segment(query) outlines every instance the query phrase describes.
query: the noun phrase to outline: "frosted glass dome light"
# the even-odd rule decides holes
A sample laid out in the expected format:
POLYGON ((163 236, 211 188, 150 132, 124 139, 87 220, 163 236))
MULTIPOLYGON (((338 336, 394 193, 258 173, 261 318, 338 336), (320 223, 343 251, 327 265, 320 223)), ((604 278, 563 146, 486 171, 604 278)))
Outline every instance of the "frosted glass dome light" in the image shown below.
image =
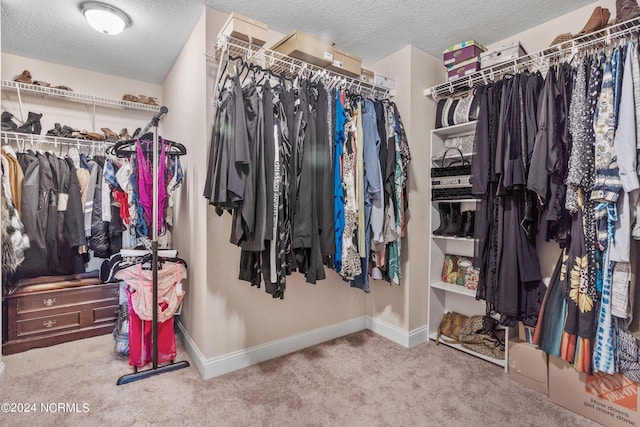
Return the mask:
POLYGON ((99 2, 87 2, 80 4, 80 9, 90 25, 99 32, 110 35, 120 34, 127 26, 131 25, 131 20, 124 12, 112 6, 99 2))

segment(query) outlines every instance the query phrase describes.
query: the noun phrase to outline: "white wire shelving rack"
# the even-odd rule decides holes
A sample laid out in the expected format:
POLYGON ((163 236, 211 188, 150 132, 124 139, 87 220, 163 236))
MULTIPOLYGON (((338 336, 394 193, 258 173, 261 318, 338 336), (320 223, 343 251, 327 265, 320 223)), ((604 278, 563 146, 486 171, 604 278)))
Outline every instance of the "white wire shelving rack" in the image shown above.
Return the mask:
POLYGON ((63 147, 71 148, 74 147, 79 150, 92 150, 92 152, 102 152, 115 143, 111 141, 106 141, 70 138, 45 135, 31 134, 9 131, 0 131, 0 144, 15 144, 17 148, 21 151, 28 149, 36 149, 45 148, 54 151, 63 147))
POLYGON ((431 97, 435 102, 439 99, 454 96, 500 79, 507 73, 518 73, 524 70, 545 72, 553 64, 559 62, 569 62, 575 57, 586 52, 617 44, 631 37, 636 36, 640 30, 640 17, 607 27, 601 30, 571 39, 507 62, 480 70, 466 77, 434 86, 425 90, 425 96, 431 97))
MULTIPOLYGON (((367 82, 357 77, 353 77, 326 69, 263 47, 252 44, 246 41, 222 35, 213 46, 212 51, 206 54, 207 61, 219 63, 226 56, 240 57, 247 62, 260 66, 265 69, 269 69, 276 75, 282 74, 287 78, 304 77, 312 80, 320 79, 327 85, 340 86, 345 89, 363 94, 376 99, 387 99, 393 93, 390 89, 367 82)), ((222 71, 219 67, 218 74, 222 71)), ((219 74, 216 81, 220 80, 219 74)))
POLYGON ((22 94, 34 95, 44 97, 51 97, 73 102, 103 107, 119 109, 158 112, 160 107, 151 105, 121 100, 71 91, 50 87, 36 85, 7 80, 2 80, 1 84, 3 89, 7 89, 15 91, 20 99, 22 94))

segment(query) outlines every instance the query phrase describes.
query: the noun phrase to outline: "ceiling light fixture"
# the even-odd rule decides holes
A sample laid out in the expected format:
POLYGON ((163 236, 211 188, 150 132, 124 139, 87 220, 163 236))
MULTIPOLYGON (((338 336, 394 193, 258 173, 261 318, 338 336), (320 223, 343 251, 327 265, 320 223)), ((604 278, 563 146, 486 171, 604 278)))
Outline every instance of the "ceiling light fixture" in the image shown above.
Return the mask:
POLYGON ((110 35, 120 34, 125 28, 131 25, 131 20, 128 15, 121 10, 107 4, 100 2, 94 2, 85 2, 80 4, 80 9, 90 25, 99 32, 110 35))

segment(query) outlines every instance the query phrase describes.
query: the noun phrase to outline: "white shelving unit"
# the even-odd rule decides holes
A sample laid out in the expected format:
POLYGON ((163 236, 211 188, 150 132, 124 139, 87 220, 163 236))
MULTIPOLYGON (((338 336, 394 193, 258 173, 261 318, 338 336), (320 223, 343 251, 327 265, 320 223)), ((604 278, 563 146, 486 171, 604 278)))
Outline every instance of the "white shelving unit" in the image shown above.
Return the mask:
POLYGON ((3 79, 1 83, 3 91, 13 91, 18 94, 18 98, 22 95, 33 96, 37 96, 42 98, 51 97, 73 102, 103 107, 142 111, 158 112, 160 107, 151 105, 121 100, 69 91, 55 88, 22 83, 3 79))
MULTIPOLYGON (((94 132, 101 133, 97 121, 104 118, 106 113, 111 119, 116 110, 123 110, 133 117, 146 118, 151 113, 156 113, 160 110, 160 106, 144 104, 50 87, 22 83, 10 80, 1 80, 3 109, 10 106, 18 122, 26 120, 26 109, 31 107, 38 106, 46 109, 45 113, 51 112, 66 111, 69 117, 74 117, 73 114, 82 114, 82 118, 91 118, 91 125, 87 126, 86 120, 82 129, 90 129, 94 132)), ((47 131, 44 121, 41 135, 22 134, 10 131, 2 133, 2 137, 6 142, 10 139, 26 145, 42 144, 88 146, 100 147, 110 144, 103 141, 94 141, 82 139, 67 138, 44 135, 47 131)), ((37 112, 44 112, 38 108, 37 112)), ((74 122, 69 124, 77 126, 74 122)), ((44 115, 50 117, 48 113, 44 115)))
MULTIPOLYGON (((431 238, 434 239, 450 240, 461 241, 473 241, 473 239, 472 238, 458 237, 452 236, 432 235, 431 238)), ((458 201, 453 201, 456 202, 458 201)))
MULTIPOLYGON (((431 235, 429 241, 429 251, 430 273, 429 280, 427 328, 430 340, 435 340, 440 322, 445 312, 455 311, 469 316, 473 315, 484 314, 486 310, 484 302, 475 299, 476 291, 461 286, 442 282, 441 274, 442 268, 444 262, 445 254, 459 255, 473 257, 474 253, 474 239, 448 236, 431 235)), ((448 138, 468 134, 475 131, 475 121, 449 127, 433 130, 431 134, 431 155, 442 152, 444 141, 448 138)), ((461 211, 475 210, 477 199, 468 198, 438 202, 431 202, 431 230, 438 228, 440 219, 437 207, 437 203, 461 203, 461 211)), ((452 347, 502 367, 507 371, 508 367, 508 345, 505 345, 505 359, 497 359, 480 354, 461 346, 460 344, 450 344, 440 340, 441 344, 452 347)), ((506 330, 506 340, 508 340, 510 331, 506 330)))

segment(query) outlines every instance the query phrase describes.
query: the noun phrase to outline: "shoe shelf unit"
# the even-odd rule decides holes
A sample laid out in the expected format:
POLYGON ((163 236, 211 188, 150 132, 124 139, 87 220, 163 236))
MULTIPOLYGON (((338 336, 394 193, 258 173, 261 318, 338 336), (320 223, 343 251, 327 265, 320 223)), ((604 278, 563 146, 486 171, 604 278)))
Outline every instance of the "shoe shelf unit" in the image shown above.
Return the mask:
MULTIPOLYGON (((146 104, 104 97, 56 88, 23 83, 9 80, 1 80, 2 99, 15 104, 14 108, 19 108, 19 120, 26 117, 25 108, 30 105, 47 105, 55 110, 64 110, 68 108, 63 106, 67 103, 79 104, 87 106, 89 111, 82 109, 77 111, 85 111, 91 115, 91 128, 95 133, 98 128, 96 124, 96 109, 123 110, 133 114, 146 113, 151 112, 156 113, 160 110, 160 106, 146 104)), ((97 148, 101 149, 111 143, 106 141, 82 139, 45 135, 47 130, 43 128, 41 135, 21 133, 12 130, 2 131, 1 135, 3 142, 15 141, 20 146, 34 147, 44 144, 53 144, 54 148, 60 145, 97 148)))
POLYGON ((152 105, 145 104, 121 100, 99 96, 86 94, 55 88, 35 85, 6 80, 2 80, 2 90, 14 90, 20 98, 22 94, 30 96, 51 97, 63 99, 67 101, 102 107, 141 111, 158 112, 160 107, 152 105))
MULTIPOLYGON (((446 254, 465 256, 473 259, 475 242, 473 238, 459 237, 448 235, 434 235, 432 231, 429 241, 429 264, 427 322, 429 338, 435 341, 439 325, 444 313, 453 311, 470 316, 486 314, 485 302, 475 299, 476 291, 462 286, 443 282, 441 273, 446 254)), ((431 134, 431 157, 443 152, 446 139, 475 132, 476 122, 462 124, 433 130, 431 134)), ((460 212, 475 211, 477 199, 466 198, 430 202, 431 214, 431 230, 436 230, 441 226, 440 204, 459 203, 460 212)), ((492 358, 468 349, 459 344, 444 342, 440 339, 440 344, 452 347, 502 367, 507 371, 508 367, 508 346, 505 346, 505 357, 501 359, 492 358)), ((505 335, 509 336, 509 329, 505 335)))

